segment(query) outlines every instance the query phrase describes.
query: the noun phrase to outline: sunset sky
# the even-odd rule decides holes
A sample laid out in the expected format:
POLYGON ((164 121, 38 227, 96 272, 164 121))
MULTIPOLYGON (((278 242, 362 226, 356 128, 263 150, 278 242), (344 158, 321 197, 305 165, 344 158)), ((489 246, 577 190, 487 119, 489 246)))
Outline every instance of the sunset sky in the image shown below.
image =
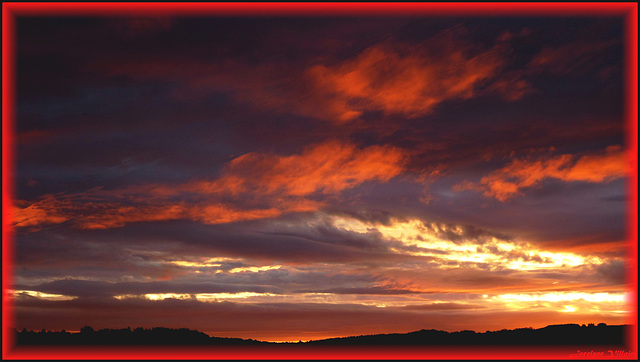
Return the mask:
POLYGON ((627 272, 627 176, 632 168, 626 157, 624 101, 624 23, 622 17, 348 17, 207 17, 17 17, 15 22, 16 88, 13 293, 16 328, 76 331, 86 324, 94 328, 161 327, 196 329, 217 336, 286 341, 427 329, 484 331, 565 323, 629 323, 627 272))

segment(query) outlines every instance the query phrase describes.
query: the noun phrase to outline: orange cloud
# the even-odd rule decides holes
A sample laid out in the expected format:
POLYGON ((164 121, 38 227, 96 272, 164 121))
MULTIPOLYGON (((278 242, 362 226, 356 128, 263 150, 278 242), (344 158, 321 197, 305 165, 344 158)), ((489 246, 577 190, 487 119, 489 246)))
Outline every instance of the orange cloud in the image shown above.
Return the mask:
POLYGON ((507 100, 517 100, 530 91, 528 83, 521 79, 523 74, 511 72, 507 77, 500 75, 508 61, 508 43, 512 37, 499 37, 493 47, 482 48, 466 39, 466 28, 457 25, 418 44, 403 43, 391 40, 375 44, 347 59, 318 59, 298 67, 288 63, 256 65, 241 59, 226 59, 216 63, 189 62, 167 59, 142 62, 126 60, 115 66, 110 63, 100 64, 98 70, 115 75, 125 74, 137 78, 180 80, 186 87, 176 89, 174 96, 180 98, 206 95, 210 90, 228 92, 238 101, 263 110, 280 110, 304 116, 344 123, 356 119, 365 111, 377 111, 412 118, 431 113, 437 105, 447 100, 468 99, 488 91, 503 94, 507 100))
POLYGON ((362 149, 358 149, 355 145, 333 141, 329 141, 306 149, 302 154, 282 157, 257 154, 253 153, 242 156, 231 161, 227 170, 228 175, 220 181, 233 185, 233 180, 243 180, 245 185, 251 184, 251 188, 270 194, 277 194, 282 193, 286 195, 303 196, 318 192, 326 194, 339 192, 344 189, 351 188, 365 181, 372 180, 387 181, 401 172, 405 156, 403 152, 396 148, 384 146, 373 146, 362 149), (247 169, 256 172, 255 177, 243 177, 247 169))
POLYGON ((546 178, 553 178, 568 182, 581 181, 596 183, 609 181, 625 176, 629 169, 626 164, 625 153, 620 146, 610 146, 603 153, 583 156, 576 159, 573 155, 565 154, 545 159, 531 160, 516 159, 502 169, 497 170, 482 178, 478 184, 466 182, 454 186, 454 191, 460 191, 468 189, 483 191, 486 197, 494 197, 502 202, 519 194, 521 189, 536 185, 546 178))
POLYGON ((625 176, 629 169, 626 164, 625 153, 620 146, 613 146, 606 149, 606 153, 601 155, 589 155, 581 157, 563 176, 565 181, 577 181, 600 182, 607 181, 625 176))
POLYGON ((488 88, 488 90, 494 91, 500 94, 506 101, 516 101, 533 92, 534 90, 529 82, 524 77, 527 72, 513 71, 504 74, 496 79, 488 88))
MULTIPOLYGON (((76 216, 74 222, 84 229, 105 229, 124 226, 127 223, 145 221, 161 221, 181 218, 185 211, 183 205, 168 205, 156 206, 152 205, 134 206, 126 206, 115 203, 103 204, 102 210, 93 213, 76 216)), ((81 205, 80 209, 85 209, 81 205)))
POLYGON ((57 224, 69 221, 79 228, 86 229, 106 229, 124 226, 128 223, 188 219, 197 221, 207 224, 216 224, 280 216, 284 212, 317 210, 321 203, 308 201, 304 202, 284 201, 276 202, 277 206, 266 209, 254 208, 241 209, 220 203, 204 204, 172 203, 163 203, 162 199, 152 201, 158 204, 136 200, 135 206, 127 205, 121 202, 90 202, 86 200, 96 197, 109 198, 108 193, 101 195, 91 192, 80 194, 65 198, 64 196, 49 196, 24 208, 15 207, 13 215, 14 227, 30 227, 36 230, 38 226, 45 224, 57 224))
POLYGON ((19 227, 34 227, 41 224, 56 224, 64 222, 68 220, 68 217, 56 212, 59 208, 57 200, 53 199, 47 199, 37 203, 32 204, 23 208, 16 207, 12 216, 14 226, 19 227))
POLYGON ((301 212, 317 210, 324 203, 304 198, 317 193, 321 195, 333 194, 371 180, 387 181, 402 172, 406 157, 405 152, 397 148, 385 146, 372 146, 360 149, 354 144, 330 141, 305 148, 302 153, 288 156, 254 153, 245 154, 229 162, 223 170, 221 177, 215 180, 192 182, 173 187, 165 185, 143 185, 114 190, 92 189, 80 194, 50 195, 37 202, 15 210, 14 225, 18 227, 33 227, 43 224, 55 224, 70 221, 81 228, 96 229, 120 227, 133 222, 188 219, 211 224, 275 217, 287 212, 301 212), (198 195, 198 201, 185 201, 178 203, 169 200, 182 195, 198 195), (226 201, 230 195, 234 198, 233 202, 226 201))
POLYGON ((332 66, 317 65, 309 69, 307 74, 320 92, 326 94, 332 101, 334 116, 343 121, 354 118, 366 110, 380 110, 390 114, 397 114, 412 118, 432 112, 435 106, 446 100, 472 98, 476 93, 476 88, 495 77, 505 64, 502 44, 483 52, 474 54, 469 44, 462 44, 455 39, 458 35, 455 28, 416 46, 386 43, 378 44, 367 49, 354 58, 332 66))
POLYGON ((260 209, 238 210, 226 205, 218 204, 204 206, 200 205, 195 205, 179 204, 155 206, 145 205, 138 207, 123 206, 117 205, 108 205, 104 213, 99 213, 83 217, 76 221, 82 229, 105 229, 125 226, 127 223, 140 222, 161 221, 183 219, 187 219, 199 221, 208 224, 217 224, 279 216, 283 211, 274 208, 266 209, 260 209))

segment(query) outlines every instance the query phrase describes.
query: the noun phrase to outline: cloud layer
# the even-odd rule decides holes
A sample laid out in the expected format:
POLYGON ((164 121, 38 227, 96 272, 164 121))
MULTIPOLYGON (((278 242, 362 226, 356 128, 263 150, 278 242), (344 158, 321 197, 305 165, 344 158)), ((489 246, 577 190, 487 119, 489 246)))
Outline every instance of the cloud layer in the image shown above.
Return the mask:
POLYGON ((467 182, 454 186, 454 190, 461 191, 467 189, 475 189, 484 191, 485 196, 494 197, 500 201, 504 201, 520 194, 520 190, 537 185, 545 179, 556 179, 567 182, 579 181, 596 183, 606 182, 629 175, 630 168, 626 161, 626 154, 620 146, 610 146, 604 152, 577 157, 567 154, 531 160, 523 159, 516 159, 506 166, 491 173, 481 179, 478 185, 467 182))
POLYGON ((352 144, 330 141, 307 148, 299 155, 285 156, 251 153, 235 158, 224 167, 219 178, 212 181, 198 181, 169 187, 161 185, 147 185, 107 191, 99 188, 78 194, 48 195, 39 201, 16 211, 14 225, 18 227, 26 227, 70 221, 82 228, 94 229, 119 227, 131 222, 189 219, 211 224, 275 217, 285 212, 303 212, 317 209, 323 202, 303 198, 315 194, 330 195, 358 185, 366 181, 387 181, 401 172, 405 156, 403 151, 394 147, 374 146, 361 149, 352 144), (234 203, 250 207, 239 209, 227 200, 234 197, 234 203), (262 204, 264 208, 249 208, 253 205, 262 204), (181 201, 173 201, 179 196, 184 196, 181 201))
POLYGON ((17 104, 13 211, 9 216, 15 231, 15 269, 11 292, 16 308, 15 328, 76 330, 86 324, 98 328, 150 327, 195 328, 214 335, 272 340, 292 340, 430 329, 485 331, 562 323, 623 323, 632 310, 626 300, 627 172, 624 113, 623 43, 624 25, 616 18, 563 17, 543 18, 332 17, 25 18, 16 18, 17 104))

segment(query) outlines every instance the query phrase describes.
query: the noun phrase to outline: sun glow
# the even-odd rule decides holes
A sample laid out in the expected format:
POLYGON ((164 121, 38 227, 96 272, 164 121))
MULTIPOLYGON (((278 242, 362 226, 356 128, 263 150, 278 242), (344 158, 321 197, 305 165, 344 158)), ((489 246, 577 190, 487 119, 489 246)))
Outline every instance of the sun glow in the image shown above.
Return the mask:
POLYGON ((534 293, 504 294, 491 297, 490 300, 493 304, 498 305, 503 304, 506 308, 514 310, 521 310, 544 309, 567 313, 582 312, 614 314, 628 313, 631 311, 624 311, 627 305, 628 293, 607 293, 601 292, 597 293, 577 292, 551 292, 547 293, 534 293))
POLYGON ((603 302, 611 302, 624 303, 628 298, 628 293, 595 293, 573 292, 552 292, 548 293, 533 293, 511 294, 498 295, 496 298, 507 301, 534 302, 550 302, 573 301, 582 300, 588 302, 592 302, 596 303, 603 302))

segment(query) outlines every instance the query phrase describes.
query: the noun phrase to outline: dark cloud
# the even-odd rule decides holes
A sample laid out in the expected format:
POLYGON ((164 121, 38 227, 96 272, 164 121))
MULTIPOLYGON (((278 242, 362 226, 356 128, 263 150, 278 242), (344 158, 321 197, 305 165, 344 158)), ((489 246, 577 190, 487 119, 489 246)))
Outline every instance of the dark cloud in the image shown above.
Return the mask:
POLYGON ((629 273, 629 264, 622 260, 609 260, 604 263, 595 267, 596 273, 601 276, 609 283, 613 285, 624 285, 627 281, 629 273))
POLYGON ((86 297, 111 297, 119 295, 132 295, 166 293, 186 294, 209 293, 232 293, 245 292, 268 293, 276 293, 280 291, 277 288, 257 285, 238 285, 218 283, 208 283, 159 281, 146 283, 140 282, 124 282, 114 283, 99 281, 94 281, 66 279, 35 286, 18 285, 16 288, 69 296, 86 297))

